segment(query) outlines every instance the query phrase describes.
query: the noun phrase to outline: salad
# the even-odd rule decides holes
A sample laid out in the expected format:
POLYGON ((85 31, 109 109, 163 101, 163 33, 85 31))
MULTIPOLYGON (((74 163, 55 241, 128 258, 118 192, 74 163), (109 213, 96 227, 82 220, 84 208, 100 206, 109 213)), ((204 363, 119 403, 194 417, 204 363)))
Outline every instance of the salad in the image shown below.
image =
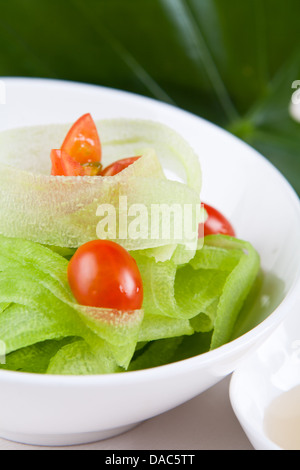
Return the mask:
POLYGON ((219 211, 200 200, 202 176, 198 157, 186 141, 173 130, 162 124, 145 120, 114 119, 95 122, 90 114, 85 114, 72 125, 39 126, 5 131, 0 134, 0 342, 5 352, 0 368, 23 372, 72 375, 119 373, 163 365, 215 349, 230 341, 239 316, 260 272, 260 257, 250 242, 238 239, 230 222, 219 211))

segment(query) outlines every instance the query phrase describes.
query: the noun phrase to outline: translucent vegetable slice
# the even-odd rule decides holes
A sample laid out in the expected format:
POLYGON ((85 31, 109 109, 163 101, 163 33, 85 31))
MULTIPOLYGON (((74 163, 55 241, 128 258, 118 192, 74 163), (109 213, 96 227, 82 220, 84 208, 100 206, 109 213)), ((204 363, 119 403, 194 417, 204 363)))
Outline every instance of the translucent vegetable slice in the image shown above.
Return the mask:
POLYGON ((233 238, 227 237, 209 236, 206 241, 207 244, 227 249, 231 252, 239 249, 244 253, 239 262, 229 275, 224 286, 221 298, 217 308, 217 313, 211 345, 212 350, 230 341, 234 326, 240 311, 259 273, 260 267, 260 258, 257 252, 250 243, 233 238))
POLYGON ((58 375, 86 375, 105 374, 118 372, 120 369, 116 364, 113 357, 107 354, 107 349, 103 343, 103 346, 99 345, 97 349, 93 349, 83 340, 78 340, 62 346, 50 360, 46 372, 47 374, 58 375))
POLYGON ((144 149, 151 148, 155 149, 159 159, 168 176, 183 182, 200 193, 202 182, 202 175, 198 157, 188 143, 176 132, 170 128, 157 122, 143 120, 117 119, 112 120, 98 121, 97 124, 102 141, 104 145, 104 159, 110 163, 118 159, 142 153, 144 149))
POLYGON ((215 348, 229 341, 239 313, 259 271, 259 256, 249 243, 223 236, 206 237, 204 248, 198 250, 192 260, 184 265, 176 265, 172 260, 157 263, 152 257, 135 254, 143 280, 145 294, 144 311, 123 312, 79 306, 73 299, 66 278, 67 260, 52 250, 29 241, 0 237, 0 339, 6 344, 6 353, 10 354, 49 340, 66 340, 75 336, 78 340, 59 348, 49 362, 48 373, 81 374, 117 372, 132 367, 140 368, 142 364, 161 363, 164 346, 168 352, 165 359, 173 354, 177 357, 182 344, 187 344, 187 349, 196 350, 195 335, 211 332, 211 349, 215 348), (151 343, 151 349, 140 350, 146 355, 133 365, 129 365, 141 342, 151 343), (177 352, 176 338, 183 340, 177 352))
POLYGON ((236 265, 242 253, 240 250, 238 258, 236 252, 231 256, 227 249, 219 250, 219 266, 222 262, 225 269, 221 270, 215 265, 215 248, 204 245, 203 249, 198 250, 194 258, 188 263, 184 265, 176 265, 172 260, 160 263, 139 253, 134 255, 139 267, 143 280, 145 294, 144 303, 144 307, 147 314, 162 316, 179 319, 189 319, 193 318, 201 312, 205 312, 210 305, 218 298, 229 273, 236 265), (211 266, 209 264, 209 259, 213 260, 211 266))
POLYGON ((102 352, 106 349, 106 355, 102 353, 102 360, 112 356, 119 366, 127 367, 134 352, 138 339, 138 335, 143 316, 143 310, 128 312, 119 312, 107 309, 99 309, 84 307, 76 303, 69 288, 67 280, 67 260, 51 250, 35 243, 24 240, 10 239, 0 236, 0 303, 4 307, 0 313, 0 339, 5 343, 8 354, 19 349, 45 340, 76 336, 83 338, 92 349, 98 351, 100 344, 102 352))
POLYGON ((211 349, 217 347, 229 341, 236 321, 243 304, 259 272, 260 260, 256 251, 249 243, 225 236, 218 235, 206 237, 204 247, 198 250, 192 260, 184 265, 177 265, 170 261, 162 263, 157 263, 151 258, 137 254, 136 258, 142 275, 145 293, 144 305, 145 315, 140 334, 140 341, 149 341, 168 337, 168 322, 162 319, 169 320, 170 332, 173 326, 173 335, 187 335, 191 334, 188 329, 184 332, 187 320, 193 332, 208 333, 212 331, 211 349))
POLYGON ((178 318, 171 318, 166 316, 160 315, 153 315, 149 312, 144 318, 139 333, 139 342, 147 342, 157 340, 163 338, 168 338, 177 337, 185 335, 190 335, 194 333, 194 329, 191 325, 189 320, 178 318))
MULTIPOLYGON (((143 204, 150 215, 152 205, 164 205, 176 207, 179 218, 185 204, 200 205, 201 172, 198 158, 188 144, 176 133, 165 126, 147 121, 113 120, 97 122, 98 128, 103 146, 103 163, 108 164, 114 159, 138 154, 143 156, 120 174, 110 177, 50 177, 49 149, 58 148, 69 126, 62 125, 38 127, 8 131, 0 134, 0 231, 4 236, 23 238, 43 244, 66 248, 75 248, 98 237, 97 227, 101 216, 97 215, 97 209, 106 204, 112 205, 117 215, 124 210, 120 206, 120 197, 127 198, 128 207, 138 204, 143 204), (181 180, 180 175, 185 175, 183 183, 166 179, 162 166, 174 173, 174 179, 181 180)), ((107 237, 118 242, 128 249, 135 250, 169 246, 180 242, 184 245, 195 246, 196 236, 192 242, 183 234, 178 232, 166 237, 150 237, 150 223, 148 231, 135 239, 120 234, 117 225, 116 232, 108 232, 107 237)), ((163 216, 158 221, 158 233, 162 228, 163 216)), ((195 227, 199 221, 195 212, 194 223, 195 227)))
POLYGON ((68 337, 61 340, 47 340, 18 350, 6 355, 4 364, 0 364, 0 369, 43 374, 47 371, 51 358, 64 346, 74 341, 78 341, 78 338, 68 337))

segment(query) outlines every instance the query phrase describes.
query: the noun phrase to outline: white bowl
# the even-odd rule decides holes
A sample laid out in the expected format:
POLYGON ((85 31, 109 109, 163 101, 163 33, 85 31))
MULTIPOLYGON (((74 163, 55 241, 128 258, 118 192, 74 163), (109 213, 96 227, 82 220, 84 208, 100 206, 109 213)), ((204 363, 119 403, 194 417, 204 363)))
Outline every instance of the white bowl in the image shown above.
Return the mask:
MULTIPOLYGON (((278 430, 270 427, 270 423, 267 418, 270 414, 270 407, 278 397, 285 397, 287 393, 300 385, 300 325, 299 308, 295 308, 288 317, 264 343, 260 348, 244 360, 233 374, 230 383, 230 400, 234 411, 241 425, 253 446, 257 450, 298 450, 283 446, 282 439, 278 439, 278 430), (276 434, 276 438, 272 437, 276 434)), ((278 410, 276 414, 280 412, 279 417, 283 410, 278 410)))
POLYGON ((220 128, 189 113, 168 105, 143 97, 99 87, 59 81, 3 78, 6 89, 6 104, 1 107, 0 130, 20 126, 59 122, 71 122, 86 112, 91 112, 96 119, 115 117, 132 117, 152 119, 168 125, 183 135, 199 154, 204 177, 203 200, 217 207, 232 221, 240 238, 250 241, 260 253, 264 270, 269 273, 263 288, 264 292, 253 313, 253 323, 242 324, 239 332, 242 336, 214 351, 176 363, 147 370, 114 375, 94 376, 48 376, 5 371, 0 371, 0 437, 31 444, 58 445, 85 443, 115 435, 133 427, 138 423, 171 409, 196 396, 216 383, 236 369, 245 355, 257 349, 282 321, 296 304, 300 281, 299 269, 300 257, 298 246, 300 235, 300 208, 299 199, 285 179, 270 163, 251 148, 220 128), (266 315, 273 313, 257 326, 254 318, 257 311, 266 315), (244 335, 245 328, 256 326, 244 335))

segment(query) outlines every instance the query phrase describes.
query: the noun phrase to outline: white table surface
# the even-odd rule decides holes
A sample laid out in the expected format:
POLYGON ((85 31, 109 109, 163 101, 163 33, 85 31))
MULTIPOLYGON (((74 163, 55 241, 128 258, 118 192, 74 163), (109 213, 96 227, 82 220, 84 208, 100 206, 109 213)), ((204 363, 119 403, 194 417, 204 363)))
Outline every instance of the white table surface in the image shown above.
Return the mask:
POLYGON ((61 447, 43 447, 24 445, 0 439, 0 450, 105 450, 109 451, 114 450, 254 450, 241 427, 231 407, 228 389, 231 377, 227 377, 216 385, 192 400, 168 412, 142 423, 130 431, 119 436, 94 443, 79 446, 61 447))

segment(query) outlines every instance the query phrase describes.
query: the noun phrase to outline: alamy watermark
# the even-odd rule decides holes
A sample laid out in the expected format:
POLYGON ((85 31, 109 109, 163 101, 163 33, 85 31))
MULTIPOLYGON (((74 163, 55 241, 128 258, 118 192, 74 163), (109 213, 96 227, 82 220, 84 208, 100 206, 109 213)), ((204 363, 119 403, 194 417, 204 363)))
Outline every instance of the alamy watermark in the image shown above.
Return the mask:
POLYGON ((203 226, 205 210, 203 204, 153 204, 149 206, 142 204, 128 204, 127 196, 120 196, 118 207, 112 204, 103 204, 98 207, 96 214, 100 219, 96 229, 98 239, 141 240, 159 240, 168 243, 182 243, 193 248, 196 240, 202 239, 201 230, 203 226))
POLYGON ((294 89, 295 90, 292 95, 292 103, 295 105, 299 105, 300 103, 300 80, 295 80, 292 84, 292 89, 294 89))

